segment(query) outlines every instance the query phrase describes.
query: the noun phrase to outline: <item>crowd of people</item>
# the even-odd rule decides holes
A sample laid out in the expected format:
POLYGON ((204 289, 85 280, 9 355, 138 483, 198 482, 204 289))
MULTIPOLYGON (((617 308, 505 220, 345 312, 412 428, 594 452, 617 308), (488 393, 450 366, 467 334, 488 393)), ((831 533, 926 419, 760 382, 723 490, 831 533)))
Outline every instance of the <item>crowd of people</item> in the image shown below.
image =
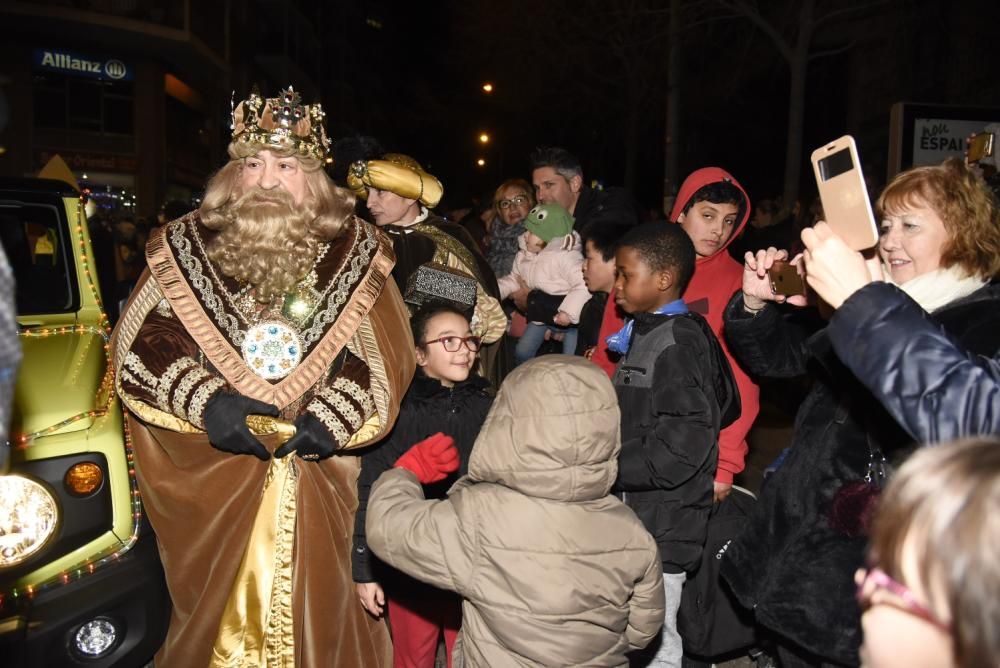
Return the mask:
POLYGON ((340 186, 323 169, 330 148, 319 105, 305 105, 291 87, 273 99, 254 94, 235 107, 228 163, 212 178, 200 208, 151 231, 143 265, 113 338, 117 389, 128 411, 142 499, 157 537, 175 610, 157 665, 434 666, 442 638, 448 666, 706 666, 719 656, 695 656, 678 625, 685 590, 700 575, 710 523, 744 469, 763 380, 806 377, 809 389, 796 415, 792 445, 764 483, 751 515, 718 555, 721 576, 709 585, 756 628, 755 641, 727 646, 726 657, 751 651, 759 666, 1000 666, 1000 575, 994 550, 1000 535, 1000 365, 1000 222, 997 203, 979 177, 960 159, 899 173, 877 198, 878 245, 867 257, 848 248, 819 217, 800 231, 773 201, 755 205, 736 177, 718 166, 699 168, 684 181, 664 222, 643 222, 625 190, 589 188, 579 161, 565 149, 543 148, 530 157, 530 173, 500 183, 490 204, 463 224, 435 214, 445 185, 410 155, 380 152, 348 164, 340 186), (812 297, 774 294, 767 269, 790 258, 805 276, 812 297))

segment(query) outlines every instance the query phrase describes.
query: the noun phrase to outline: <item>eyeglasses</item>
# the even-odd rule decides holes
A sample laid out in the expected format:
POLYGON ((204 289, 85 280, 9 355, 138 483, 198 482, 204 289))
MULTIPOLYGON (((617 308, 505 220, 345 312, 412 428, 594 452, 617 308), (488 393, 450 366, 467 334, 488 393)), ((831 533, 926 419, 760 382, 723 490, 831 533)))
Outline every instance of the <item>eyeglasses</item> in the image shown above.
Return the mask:
POLYGON ((877 566, 870 569, 859 569, 855 579, 857 583, 857 591, 856 596, 860 608, 864 611, 871 607, 873 594, 880 589, 890 592, 896 598, 878 601, 892 606, 902 611, 916 616, 930 623, 946 633, 951 634, 951 625, 941 620, 936 613, 919 601, 909 588, 894 579, 877 566))
POLYGON ((482 342, 481 338, 477 336, 460 337, 456 336, 446 336, 437 339, 426 341, 424 345, 428 345, 432 343, 441 343, 445 351, 450 352, 457 352, 463 343, 472 352, 479 352, 482 342))
POLYGON ((524 206, 529 202, 528 196, 520 195, 509 199, 502 199, 497 203, 501 209, 507 209, 514 205, 519 207, 524 206))

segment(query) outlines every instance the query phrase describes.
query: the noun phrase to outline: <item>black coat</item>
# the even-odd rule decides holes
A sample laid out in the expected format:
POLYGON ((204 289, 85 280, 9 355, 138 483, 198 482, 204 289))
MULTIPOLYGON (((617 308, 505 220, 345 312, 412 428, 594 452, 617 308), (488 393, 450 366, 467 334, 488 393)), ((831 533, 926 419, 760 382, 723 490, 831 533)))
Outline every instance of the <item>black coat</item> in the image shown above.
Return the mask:
POLYGON ((473 446, 493 400, 487 380, 475 375, 451 388, 444 387, 438 380, 429 378, 418 370, 402 403, 397 421, 391 432, 381 443, 362 455, 358 489, 359 503, 356 516, 352 557, 352 571, 355 582, 370 582, 381 578, 373 571, 373 562, 377 561, 368 548, 365 536, 366 513, 371 487, 381 474, 392 467, 398 458, 418 442, 440 431, 454 438, 460 457, 460 468, 443 481, 424 486, 425 498, 444 498, 449 487, 460 477, 466 473, 473 446))
POLYGON ((591 298, 583 306, 579 320, 577 345, 575 355, 583 355, 587 349, 597 345, 605 307, 609 294, 605 292, 591 292, 591 298))
MULTIPOLYGON (((968 437, 1000 433, 1000 355, 994 351, 993 358, 970 356, 962 346, 927 315, 923 309, 900 289, 887 283, 876 282, 864 287, 849 298, 831 319, 828 329, 834 348, 852 371, 875 395, 893 416, 918 442, 934 443, 968 437), (883 345, 884 341, 906 342, 888 346, 883 345)), ((988 350, 994 334, 980 326, 964 335, 963 340, 984 339, 971 345, 988 350)))
MULTIPOLYGON (((838 359, 825 329, 809 332, 770 304, 754 318, 743 311, 742 295, 737 292, 725 311, 725 332, 732 352, 752 373, 766 377, 789 377, 810 371, 815 383, 796 415, 793 444, 781 466, 765 483, 746 530, 731 544, 723 559, 722 574, 741 603, 754 611, 759 624, 826 660, 854 665, 859 662, 860 614, 855 601, 854 572, 863 565, 867 539, 862 513, 852 518, 847 492, 861 484, 869 468, 871 452, 880 452, 893 464, 899 464, 914 447, 909 436, 838 359)), ((989 286, 934 313, 933 318, 972 350, 992 356, 1000 347, 1000 292, 989 286)), ((905 337, 879 337, 874 345, 890 348, 907 345, 905 337)))
POLYGON ((612 381, 618 396, 622 422, 622 446, 615 488, 657 541, 665 573, 693 572, 699 563, 713 500, 713 484, 718 456, 718 439, 724 404, 733 396, 739 396, 720 345, 701 315, 658 315, 642 313, 635 317, 631 347, 619 363, 612 381))

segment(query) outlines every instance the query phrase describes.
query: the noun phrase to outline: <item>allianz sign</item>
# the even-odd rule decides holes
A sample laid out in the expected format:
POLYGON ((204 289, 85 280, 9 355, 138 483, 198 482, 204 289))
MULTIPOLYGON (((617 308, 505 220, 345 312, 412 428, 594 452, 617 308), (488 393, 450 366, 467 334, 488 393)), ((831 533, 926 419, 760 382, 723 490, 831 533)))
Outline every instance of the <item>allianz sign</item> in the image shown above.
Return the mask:
POLYGON ((114 80, 132 80, 133 76, 131 69, 121 60, 110 58, 91 56, 51 49, 35 49, 33 61, 36 69, 60 72, 66 74, 91 78, 114 80))

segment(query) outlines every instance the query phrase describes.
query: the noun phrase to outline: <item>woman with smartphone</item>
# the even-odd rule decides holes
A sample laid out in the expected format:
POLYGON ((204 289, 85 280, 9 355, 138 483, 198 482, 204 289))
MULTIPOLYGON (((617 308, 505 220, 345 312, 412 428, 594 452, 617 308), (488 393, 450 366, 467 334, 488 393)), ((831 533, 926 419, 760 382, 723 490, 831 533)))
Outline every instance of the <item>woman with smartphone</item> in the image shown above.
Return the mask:
POLYGON ((862 255, 852 250, 823 223, 802 233, 808 285, 826 302, 836 309, 827 330, 837 355, 916 441, 931 443, 973 436, 983 436, 1000 433, 1000 356, 986 357, 970 354, 958 341, 942 330, 912 298, 893 284, 884 280, 880 271, 873 275, 862 255), (878 339, 899 343, 878 349, 864 346, 864 342, 878 339), (909 357, 919 357, 920 364, 906 364, 909 357))
MULTIPOLYGON (((725 332, 733 354, 753 373, 765 377, 789 377, 809 372, 814 382, 796 417, 793 445, 783 463, 765 484, 754 514, 743 534, 729 546, 721 570, 740 603, 755 611, 757 621, 773 638, 782 667, 858 665, 861 637, 853 574, 863 565, 870 520, 882 485, 914 446, 913 440, 835 353, 828 328, 809 323, 797 309, 775 305, 784 299, 773 293, 767 270, 786 255, 773 249, 746 255, 742 291, 734 296, 725 312, 725 332)), ((969 350, 990 357, 1000 352, 1000 285, 991 282, 1000 272, 1000 221, 992 200, 980 181, 960 161, 950 160, 939 166, 914 168, 895 177, 876 202, 880 237, 877 250, 887 277, 930 314, 931 319, 969 350)), ((848 355, 892 356, 907 340, 878 332, 856 343, 848 355)), ((899 383, 907 376, 899 370, 924 364, 918 354, 905 353, 885 373, 899 383)), ((918 390, 900 383, 896 391, 905 395, 918 390)))

